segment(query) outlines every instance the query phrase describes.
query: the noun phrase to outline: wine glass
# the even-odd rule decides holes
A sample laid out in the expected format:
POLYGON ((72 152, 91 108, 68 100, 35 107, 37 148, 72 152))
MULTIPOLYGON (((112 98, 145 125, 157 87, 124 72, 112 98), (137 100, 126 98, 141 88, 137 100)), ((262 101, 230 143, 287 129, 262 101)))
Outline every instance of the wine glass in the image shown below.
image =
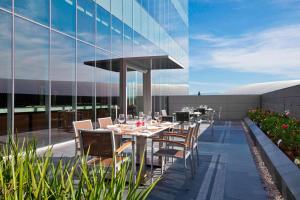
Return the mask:
POLYGON ((123 124, 125 121, 125 115, 123 114, 119 114, 118 122, 121 124, 123 124))
POLYGON ((160 117, 160 113, 159 112, 155 112, 154 117, 157 122, 159 122, 160 117))
POLYGON ((143 112, 139 112, 139 119, 142 120, 144 116, 144 113, 143 112))

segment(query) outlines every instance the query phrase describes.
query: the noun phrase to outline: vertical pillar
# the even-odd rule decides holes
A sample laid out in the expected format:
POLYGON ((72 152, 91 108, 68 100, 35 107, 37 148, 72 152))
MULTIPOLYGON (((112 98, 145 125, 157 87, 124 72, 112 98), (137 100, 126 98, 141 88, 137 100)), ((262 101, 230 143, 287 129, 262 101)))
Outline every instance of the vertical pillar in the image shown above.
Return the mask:
POLYGON ((120 64, 120 85, 119 89, 120 101, 120 113, 125 114, 126 117, 127 115, 127 66, 125 58, 124 60, 123 58, 120 64))
POLYGON ((150 114, 148 113, 152 112, 152 86, 151 88, 152 83, 151 76, 152 61, 152 59, 150 63, 151 66, 149 70, 148 69, 146 73, 143 73, 143 95, 144 113, 146 114, 150 114))

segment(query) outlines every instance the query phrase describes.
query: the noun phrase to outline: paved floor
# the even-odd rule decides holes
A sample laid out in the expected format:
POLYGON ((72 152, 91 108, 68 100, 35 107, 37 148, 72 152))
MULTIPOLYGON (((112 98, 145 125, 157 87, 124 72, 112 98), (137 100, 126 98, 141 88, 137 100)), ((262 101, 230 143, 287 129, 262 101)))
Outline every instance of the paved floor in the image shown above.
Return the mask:
POLYGON ((249 199, 253 200, 266 199, 266 195, 248 145, 241 122, 220 122, 215 125, 213 134, 210 128, 203 131, 200 137, 200 163, 195 176, 191 179, 190 173, 185 173, 182 161, 177 161, 167 169, 161 180, 151 193, 149 199, 152 200, 158 200, 162 199, 166 200, 179 199, 177 200, 196 199, 249 199))

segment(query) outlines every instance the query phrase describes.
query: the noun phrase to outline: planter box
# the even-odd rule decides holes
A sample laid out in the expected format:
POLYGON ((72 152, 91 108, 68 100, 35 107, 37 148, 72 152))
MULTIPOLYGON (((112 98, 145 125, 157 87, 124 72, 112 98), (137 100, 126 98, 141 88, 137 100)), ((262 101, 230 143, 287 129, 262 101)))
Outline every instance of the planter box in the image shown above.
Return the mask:
POLYGON ((268 137, 255 123, 248 118, 243 119, 249 129, 250 134, 262 157, 279 190, 280 190, 282 194, 285 199, 300 199, 300 169, 280 150, 268 137))

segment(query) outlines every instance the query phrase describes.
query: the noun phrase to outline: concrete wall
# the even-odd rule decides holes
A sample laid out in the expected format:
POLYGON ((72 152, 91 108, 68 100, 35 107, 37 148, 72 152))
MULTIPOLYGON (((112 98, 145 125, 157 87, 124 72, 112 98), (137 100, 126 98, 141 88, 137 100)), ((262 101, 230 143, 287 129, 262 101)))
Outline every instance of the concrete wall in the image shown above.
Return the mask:
POLYGON ((260 95, 206 95, 204 96, 169 96, 168 102, 169 104, 169 113, 173 113, 177 111, 180 111, 183 107, 187 106, 191 106, 196 107, 202 104, 207 105, 213 108, 218 112, 220 107, 222 107, 221 119, 228 120, 240 120, 244 118, 246 114, 249 109, 254 108, 260 107, 260 95))
POLYGON ((300 85, 296 86, 295 86, 283 89, 268 93, 262 95, 261 99, 262 101, 262 108, 266 110, 269 110, 277 112, 284 112, 285 110, 289 110, 291 114, 291 116, 295 117, 300 120, 300 85))

